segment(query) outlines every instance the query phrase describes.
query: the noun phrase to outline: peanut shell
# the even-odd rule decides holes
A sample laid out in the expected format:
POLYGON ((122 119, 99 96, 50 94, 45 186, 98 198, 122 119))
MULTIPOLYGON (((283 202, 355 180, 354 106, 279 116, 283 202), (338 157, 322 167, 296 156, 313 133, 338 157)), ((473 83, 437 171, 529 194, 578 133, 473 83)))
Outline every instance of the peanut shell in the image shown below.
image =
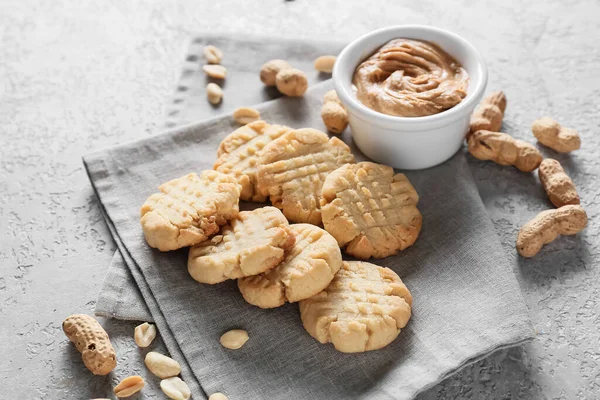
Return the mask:
POLYGON ((94 375, 106 375, 116 367, 116 355, 108 336, 106 332, 96 319, 91 316, 83 314, 77 314, 67 317, 62 324, 63 330, 70 341, 74 343, 78 351, 82 354, 82 358, 85 365, 94 375))

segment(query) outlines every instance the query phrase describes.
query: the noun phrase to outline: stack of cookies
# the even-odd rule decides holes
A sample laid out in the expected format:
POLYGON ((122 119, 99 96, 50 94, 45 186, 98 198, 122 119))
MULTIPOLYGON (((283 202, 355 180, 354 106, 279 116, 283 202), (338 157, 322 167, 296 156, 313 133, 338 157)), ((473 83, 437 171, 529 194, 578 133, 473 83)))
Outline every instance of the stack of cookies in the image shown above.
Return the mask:
POLYGON ((278 307, 288 302, 299 302, 302 321, 306 330, 321 343, 331 342, 341 352, 358 352, 382 348, 392 342, 410 319, 412 300, 411 294, 396 273, 389 269, 361 261, 343 261, 340 248, 353 257, 360 259, 388 257, 412 245, 420 233, 422 218, 417 208, 418 195, 404 174, 395 174, 391 167, 368 162, 356 163, 349 147, 339 139, 311 128, 297 129, 256 121, 237 129, 220 143, 214 168, 198 175, 192 173, 161 185, 158 192, 150 196, 141 208, 141 223, 148 245, 164 252, 189 246, 188 271, 196 281, 207 284, 215 284, 231 279, 237 279, 240 292, 247 302, 262 308, 278 307), (265 202, 268 198, 272 205, 249 211, 239 212, 239 201, 265 202))

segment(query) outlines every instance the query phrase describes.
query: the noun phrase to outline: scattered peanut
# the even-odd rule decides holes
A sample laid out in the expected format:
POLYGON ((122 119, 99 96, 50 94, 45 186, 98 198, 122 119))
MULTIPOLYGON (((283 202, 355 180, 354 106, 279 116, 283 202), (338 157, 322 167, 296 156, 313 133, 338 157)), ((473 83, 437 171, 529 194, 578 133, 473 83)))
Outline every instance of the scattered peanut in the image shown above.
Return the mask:
POLYGON ((179 363, 171 358, 159 353, 155 352, 149 352, 145 358, 145 363, 148 369, 155 375, 163 379, 171 377, 178 375, 181 371, 181 367, 179 363))
POLYGON ((233 115, 234 120, 241 125, 245 125, 252 122, 256 121, 260 119, 260 112, 254 108, 246 107, 241 107, 234 110, 233 115))
POLYGON ((308 87, 308 81, 305 73, 300 70, 293 68, 287 68, 289 69, 284 69, 278 72, 276 76, 276 88, 282 93, 288 96, 295 97, 302 96, 306 91, 308 87))
POLYGON ((544 117, 534 121, 532 128, 533 133, 540 143, 558 152, 564 153, 573 151, 579 149, 581 145, 580 135, 573 129, 563 127, 558 123, 549 117, 544 117))
POLYGON ((554 206, 559 207, 570 204, 580 204, 580 199, 575 186, 573 182, 566 173, 559 162, 553 159, 544 159, 541 163, 538 171, 540 180, 550 200, 554 206))
POLYGON ((495 132, 500 131, 504 114, 507 104, 507 100, 505 94, 501 91, 490 94, 483 100, 475 110, 471 118, 470 125, 470 130, 467 136, 467 140, 470 135, 480 130, 485 130, 495 132))
POLYGON ((220 341, 221 345, 226 348, 235 350, 240 348, 247 342, 249 338, 248 333, 244 330, 239 330, 231 330, 225 333, 221 336, 220 341))
POLYGON ((145 348, 149 346, 155 338, 157 333, 155 325, 146 322, 137 326, 134 331, 134 339, 136 343, 139 347, 145 348))
POLYGON ((203 70, 206 75, 212 78, 217 79, 225 79, 227 71, 227 70, 224 66, 220 65, 212 64, 207 64, 202 67, 203 70))
POLYGON ((328 130, 333 133, 338 134, 344 131, 348 124, 348 116, 346 110, 337 95, 336 90, 331 90, 324 94, 323 104, 321 110, 321 116, 324 123, 328 130))
POLYGON ((223 91, 220 86, 214 83, 209 83, 206 88, 207 93, 207 97, 210 103, 215 105, 221 102, 223 95, 223 91))
POLYGON ((140 376, 131 376, 122 380, 114 389, 114 393, 117 397, 122 398, 131 396, 139 391, 143 388, 145 384, 144 379, 140 376))
POLYGON ((468 150, 474 157, 480 160, 490 160, 502 165, 512 165, 524 172, 530 172, 536 169, 541 162, 543 157, 537 149, 531 144, 522 140, 516 139, 505 133, 495 132, 480 130, 471 135, 468 141, 468 150))
POLYGON ((276 76, 280 70, 292 68, 290 64, 286 60, 276 59, 267 62, 261 67, 260 76, 261 81, 267 86, 276 86, 276 76))
POLYGON ((67 317, 62 324, 63 330, 70 341, 74 343, 78 351, 82 354, 82 358, 85 365, 94 375, 106 375, 116 367, 116 355, 111 343, 108 335, 98 321, 91 316, 83 314, 77 314, 67 317))
POLYGON ((532 257, 536 255, 544 245, 549 243, 556 239, 559 235, 573 235, 583 230, 587 223, 587 215, 584 209, 579 205, 567 205, 557 209, 547 210, 540 213, 532 220, 525 224, 521 229, 518 235, 516 245, 517 250, 522 257, 532 257))
POLYGON ((187 384, 182 380, 178 377, 172 377, 167 379, 163 379, 160 383, 160 387, 167 397, 174 400, 186 400, 190 398, 191 392, 187 384))
POLYGON ((213 393, 209 398, 208 400, 228 400, 228 397, 225 395, 221 393, 217 392, 218 393, 213 393))
POLYGON ((204 55, 206 59, 209 64, 220 64, 223 55, 222 51, 218 48, 212 45, 208 45, 204 47, 204 55))
POLYGON ((336 59, 336 57, 331 55, 324 55, 326 56, 321 56, 316 59, 314 63, 314 66, 317 71, 325 73, 331 73, 333 69, 336 59))

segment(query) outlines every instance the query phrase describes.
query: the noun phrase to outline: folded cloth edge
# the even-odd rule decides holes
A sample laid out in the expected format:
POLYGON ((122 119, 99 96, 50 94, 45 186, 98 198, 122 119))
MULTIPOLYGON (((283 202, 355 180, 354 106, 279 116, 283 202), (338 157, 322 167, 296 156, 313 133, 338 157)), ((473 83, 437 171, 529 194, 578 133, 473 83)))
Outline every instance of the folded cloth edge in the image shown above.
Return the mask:
MULTIPOLYGON (((531 319, 529 317, 528 323, 530 327, 530 335, 518 339, 513 342, 503 344, 499 346, 495 345, 481 351, 474 356, 460 361, 453 366, 450 372, 443 373, 436 377, 431 383, 420 388, 414 393, 414 397, 426 391, 471 365, 490 356, 498 351, 518 346, 531 341, 535 338, 535 333, 531 319)), ((182 369, 182 375, 187 383, 192 381, 199 391, 207 397, 207 395, 198 379, 190 367, 186 357, 183 353, 163 316, 160 316, 154 320, 158 327, 162 338, 170 354, 176 356, 178 360, 186 360, 182 369)), ((101 201, 99 201, 103 215, 111 233, 126 264, 136 279, 140 279, 144 280, 143 274, 135 268, 139 268, 121 241, 115 229, 112 221, 105 211, 101 201)), ((91 178, 91 172, 84 156, 83 162, 92 187, 97 198, 99 199, 99 195, 96 187, 91 178)), ((149 289, 137 285, 145 301, 151 298, 150 302, 156 302, 150 293, 143 294, 149 289)), ((160 308, 157 303, 156 308, 156 312, 161 313, 160 308)))
MULTIPOLYGON (((145 282, 145 279, 134 260, 125 247, 118 234, 114 234, 113 238, 123 259, 136 280, 139 289, 147 305, 153 302, 156 303, 155 310, 159 315, 152 314, 159 331, 162 339, 170 355, 175 357, 182 365, 181 373, 186 383, 192 388, 192 393, 196 388, 196 392, 203 394, 206 399, 208 396, 192 370, 186 357, 179 346, 165 319, 159 306, 153 296, 149 293, 150 289, 139 284, 139 282, 145 282)), ((105 219, 111 233, 116 232, 112 219, 108 215, 100 198, 99 192, 92 178, 90 168, 85 158, 90 156, 83 156, 83 163, 95 195, 102 210, 103 215, 107 215, 105 219)))
MULTIPOLYGON (((516 346, 526 342, 533 338, 533 330, 531 330, 532 335, 514 342, 500 346, 495 346, 481 352, 476 356, 463 360, 452 372, 440 375, 438 379, 426 387, 421 388, 417 393, 421 393, 429 388, 434 386, 441 381, 454 374, 464 368, 482 359, 487 357, 493 353, 500 350, 516 346)), ((116 242, 120 253, 124 245, 114 230, 114 226, 106 214, 101 202, 100 201, 103 215, 106 220, 112 235, 116 242)), ((136 268, 140 268, 136 265, 130 264, 135 262, 128 253, 122 253, 127 266, 132 272, 136 268)), ((174 130, 179 130, 188 126, 194 126, 197 122, 188 124, 169 129, 159 134, 168 135, 174 130)), ((115 146, 111 146, 111 148, 128 145, 138 140, 134 140, 115 146)), ((90 156, 85 156, 83 161, 87 172, 89 177, 90 173, 85 159, 90 156)), ((223 116, 216 116, 202 121, 204 122, 219 118, 223 116)), ((96 195, 99 198, 98 192, 90 177, 96 195)), ((177 351, 181 351, 176 342, 173 346, 177 346, 177 351)), ((168 344, 167 346, 171 353, 171 348, 168 344)), ((173 335, 169 330, 167 334, 173 335)), ((97 152, 104 152, 102 149, 97 152)), ((531 326, 531 320, 529 319, 529 323, 531 326)), ((269 102, 259 104, 263 105, 269 102)), ((141 272, 135 271, 139 274, 141 272)))

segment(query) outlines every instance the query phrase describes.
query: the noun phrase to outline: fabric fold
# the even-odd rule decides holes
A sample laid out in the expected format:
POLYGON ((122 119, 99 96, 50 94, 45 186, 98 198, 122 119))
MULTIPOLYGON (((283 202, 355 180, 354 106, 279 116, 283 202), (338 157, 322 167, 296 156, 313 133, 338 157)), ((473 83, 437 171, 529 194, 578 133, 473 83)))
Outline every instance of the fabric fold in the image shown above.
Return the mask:
MULTIPOLYGON (((296 304, 288 304, 277 309, 263 310, 245 303, 233 280, 216 285, 200 285, 187 274, 187 249, 162 253, 146 245, 139 223, 139 207, 160 183, 192 171, 199 172, 212 167, 219 142, 236 127, 228 114, 208 120, 173 129, 160 135, 94 153, 84 158, 85 166, 124 260, 172 356, 182 363, 182 373, 197 399, 217 391, 225 393, 232 399, 291 398, 313 399, 330 398, 408 399, 457 371, 465 365, 502 348, 522 343, 533 336, 533 329, 519 287, 481 200, 462 151, 440 166, 406 174, 420 195, 419 208, 423 216, 423 228, 416 245, 394 256, 372 262, 396 270, 414 296, 413 317, 398 339, 382 350, 356 354, 340 354, 330 345, 319 344, 303 330, 296 304), (231 351, 219 346, 219 336, 234 327, 249 331, 250 340, 241 350, 231 351)), ((283 98, 257 105, 265 121, 297 127, 324 129, 320 116, 321 98, 332 85, 328 82, 311 86, 304 98, 283 98)), ((342 138, 351 146, 358 160, 364 159, 347 134, 342 138)))
MULTIPOLYGON (((270 59, 284 58, 297 67, 307 72, 310 85, 329 79, 330 75, 316 72, 312 64, 314 59, 324 54, 338 54, 344 46, 343 43, 331 41, 309 41, 256 36, 250 35, 240 36, 203 33, 191 39, 184 61, 181 74, 174 93, 167 107, 165 125, 166 129, 178 126, 182 126, 230 112, 239 107, 257 104, 275 99, 281 96, 275 88, 265 88, 258 76, 262 64, 270 59), (227 66, 229 73, 224 89, 225 97, 221 104, 214 106, 207 102, 205 88, 208 80, 201 68, 204 63, 203 48, 209 44, 217 46, 226 53, 223 62, 227 66)), ((139 290, 120 253, 116 250, 100 290, 95 310, 96 315, 126 320, 153 321, 145 304, 139 290)), ((227 121, 226 128, 232 130, 236 127, 233 121, 227 121)))

